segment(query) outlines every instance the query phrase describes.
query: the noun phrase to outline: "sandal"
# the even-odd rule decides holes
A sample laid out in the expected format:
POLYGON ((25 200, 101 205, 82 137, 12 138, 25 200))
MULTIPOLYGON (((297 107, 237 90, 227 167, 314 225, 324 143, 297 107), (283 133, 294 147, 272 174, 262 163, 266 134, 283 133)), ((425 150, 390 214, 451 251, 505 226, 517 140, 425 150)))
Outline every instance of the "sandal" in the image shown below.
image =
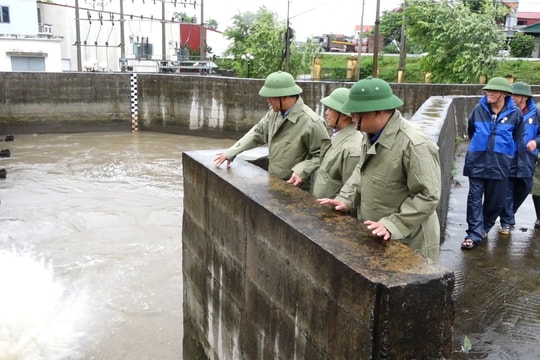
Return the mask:
POLYGON ((477 244, 476 242, 471 239, 467 238, 461 244, 461 249, 468 250, 470 250, 474 248, 477 244))

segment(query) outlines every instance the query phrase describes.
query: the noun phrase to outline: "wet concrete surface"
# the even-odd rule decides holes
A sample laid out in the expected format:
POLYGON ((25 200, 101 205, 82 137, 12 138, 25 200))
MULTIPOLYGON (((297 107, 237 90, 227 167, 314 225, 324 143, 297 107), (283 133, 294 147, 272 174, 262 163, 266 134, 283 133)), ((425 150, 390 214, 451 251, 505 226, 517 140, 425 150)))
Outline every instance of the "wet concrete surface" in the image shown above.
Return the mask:
MULTIPOLYGON (((183 195, 181 152, 185 150, 227 148, 233 141, 151 133, 89 133, 53 135, 15 135, 15 142, 0 142, 0 149, 10 148, 11 158, 0 158, 0 168, 7 168, 7 179, 0 179, 0 250, 16 250, 51 262, 56 276, 72 294, 84 290, 89 296, 81 331, 85 332, 80 349, 74 349, 73 358, 98 359, 180 359, 182 338, 181 220, 183 195)), ((490 233, 488 240, 469 252, 459 249, 466 230, 465 212, 468 182, 462 175, 463 157, 457 155, 454 187, 451 194, 445 239, 441 247, 440 264, 455 272, 455 312, 452 359, 539 359, 540 349, 540 230, 533 229, 535 218, 532 200, 527 199, 516 215, 516 228, 507 236, 498 235, 496 226, 490 233), (462 351, 465 337, 469 338, 472 346, 468 353, 462 351)))
POLYGON ((460 243, 464 239, 467 226, 465 216, 468 187, 468 179, 462 175, 464 152, 468 144, 463 142, 458 146, 454 184, 451 195, 445 239, 441 247, 440 264, 454 271, 456 281, 454 294, 455 304, 455 314, 453 338, 453 359, 540 359, 540 230, 534 230, 534 224, 536 217, 532 200, 530 195, 516 214, 516 225, 509 235, 498 235, 499 222, 489 233, 488 239, 470 251, 460 250, 460 243), (461 350, 466 336, 471 342, 471 347, 468 353, 461 350))

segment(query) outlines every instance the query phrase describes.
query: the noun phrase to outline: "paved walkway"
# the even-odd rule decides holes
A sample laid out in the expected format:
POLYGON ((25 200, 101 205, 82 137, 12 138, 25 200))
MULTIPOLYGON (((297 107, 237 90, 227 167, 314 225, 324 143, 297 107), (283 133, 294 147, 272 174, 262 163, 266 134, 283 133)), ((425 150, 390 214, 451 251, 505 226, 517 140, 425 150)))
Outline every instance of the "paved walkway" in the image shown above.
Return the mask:
MULTIPOLYGON (((499 223, 490 231, 488 239, 472 250, 464 251, 460 249, 460 243, 464 239, 466 226, 466 203, 468 188, 468 179, 462 175, 464 157, 460 155, 456 159, 456 175, 450 201, 445 238, 441 248, 440 263, 455 272, 456 284, 454 293, 455 305, 455 315, 453 339, 453 359, 540 359, 540 230, 534 230, 535 215, 533 203, 530 196, 516 214, 516 226, 509 236, 498 235, 499 223), (466 336, 471 340, 472 347, 467 354, 459 352, 466 336)), ((462 153, 468 144, 464 143, 459 146, 458 154, 462 153)))

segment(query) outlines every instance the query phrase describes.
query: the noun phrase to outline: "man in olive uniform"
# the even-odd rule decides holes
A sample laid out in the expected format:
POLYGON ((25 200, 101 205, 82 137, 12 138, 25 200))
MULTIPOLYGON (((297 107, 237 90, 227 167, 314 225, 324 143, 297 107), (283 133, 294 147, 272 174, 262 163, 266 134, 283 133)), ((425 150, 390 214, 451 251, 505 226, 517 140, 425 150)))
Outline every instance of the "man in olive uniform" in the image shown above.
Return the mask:
POLYGON ((349 89, 345 88, 337 88, 328 96, 322 99, 321 102, 326 108, 325 113, 327 120, 327 126, 332 129, 331 145, 322 156, 320 168, 315 172, 313 177, 312 194, 318 198, 333 198, 339 194, 341 188, 353 172, 360 158, 362 135, 357 129, 356 125, 348 112, 344 112, 343 107, 349 96, 349 89))
POLYGON ((220 166, 226 161, 228 167, 239 153, 268 143, 269 159, 268 172, 298 187, 309 190, 310 181, 306 181, 320 165, 320 155, 321 147, 328 147, 330 140, 324 120, 306 105, 300 96, 302 89, 296 84, 292 75, 286 72, 279 71, 269 74, 258 94, 267 98, 270 108, 266 115, 232 146, 224 152, 216 155, 214 162, 216 166, 220 166))
POLYGON ((358 217, 372 234, 385 240, 398 240, 434 260, 438 259, 440 242, 440 227, 436 209, 439 203, 441 188, 441 176, 438 147, 417 126, 403 118, 397 109, 403 105, 403 101, 394 95, 388 83, 378 78, 367 78, 356 82, 349 92, 349 98, 344 107, 344 111, 351 112, 353 119, 358 121, 360 130, 364 133, 361 158, 354 172, 342 188, 340 194, 334 199, 323 198, 316 200, 321 204, 329 204, 339 211, 346 212, 356 207, 358 217))

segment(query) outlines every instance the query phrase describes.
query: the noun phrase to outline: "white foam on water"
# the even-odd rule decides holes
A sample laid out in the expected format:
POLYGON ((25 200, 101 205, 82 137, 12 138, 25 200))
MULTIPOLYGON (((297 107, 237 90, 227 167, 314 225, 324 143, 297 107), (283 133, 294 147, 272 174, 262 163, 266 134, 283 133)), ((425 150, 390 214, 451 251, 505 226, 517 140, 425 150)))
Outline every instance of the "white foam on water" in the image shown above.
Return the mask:
POLYGON ((30 255, 15 251, 0 250, 0 360, 53 360, 80 358, 81 341, 84 334, 84 329, 86 314, 86 298, 85 291, 69 289, 56 278, 51 264, 42 259, 37 259, 30 255))

